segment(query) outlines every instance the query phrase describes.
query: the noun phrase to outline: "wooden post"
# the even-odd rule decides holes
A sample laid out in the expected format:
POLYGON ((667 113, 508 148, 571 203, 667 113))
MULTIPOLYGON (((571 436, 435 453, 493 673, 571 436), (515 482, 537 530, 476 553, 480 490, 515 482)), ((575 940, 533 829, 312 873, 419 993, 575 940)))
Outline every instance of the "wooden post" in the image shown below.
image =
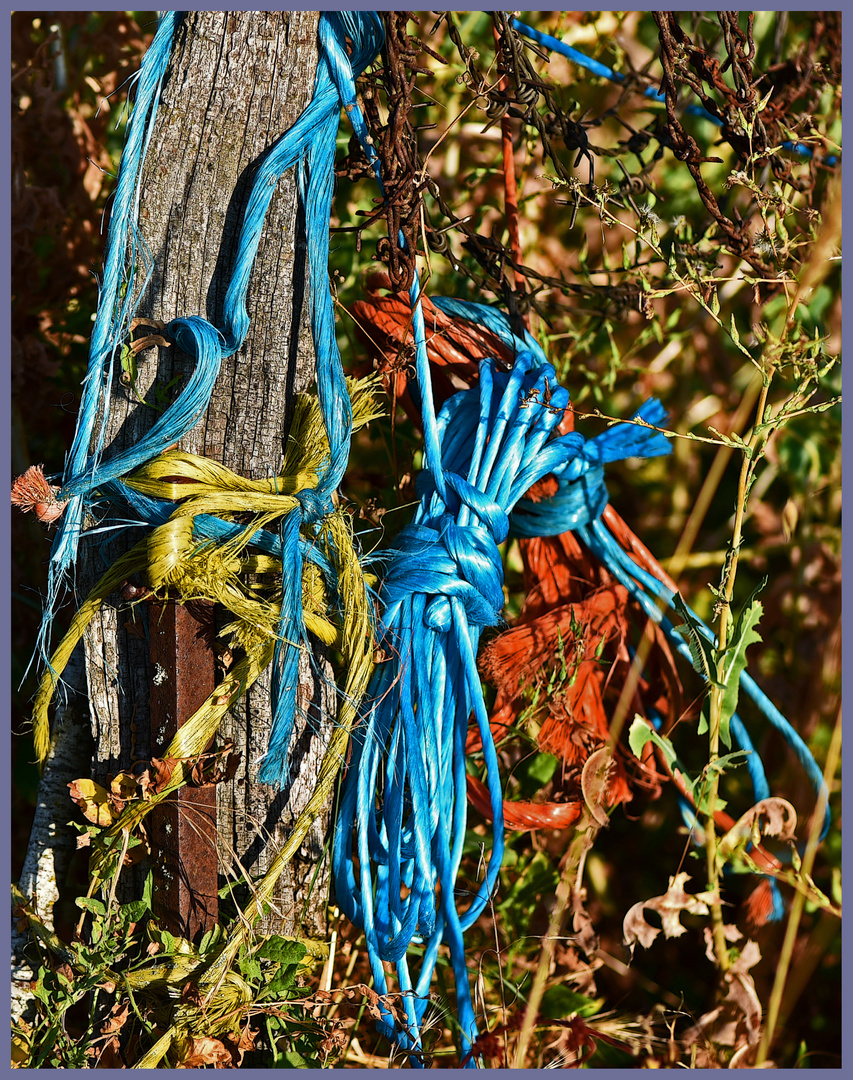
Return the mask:
MULTIPOLYGON (((194 12, 185 13, 180 24, 142 177, 140 228, 155 261, 151 279, 136 314, 167 321, 181 315, 203 315, 219 326, 244 206, 259 158, 299 115, 312 95, 316 67, 318 12, 194 12)), ((305 314, 306 267, 304 238, 296 197, 296 179, 291 173, 280 182, 270 209, 249 289, 250 334, 237 354, 224 362, 207 415, 181 443, 182 448, 214 458, 249 478, 269 476, 279 467, 295 394, 308 388, 314 373, 313 349, 305 314)), ((217 786, 220 874, 233 881, 243 871, 255 878, 266 870, 312 789, 324 745, 323 718, 329 706, 306 666, 300 694, 304 715, 294 733, 296 777, 281 794, 255 781, 258 760, 266 748, 271 716, 268 676, 252 687, 220 729, 243 757, 234 780, 217 786)), ((157 701, 148 649, 157 624, 151 613, 131 615, 117 603, 104 609, 87 642, 92 721, 97 750, 96 773, 114 772, 141 758, 161 755, 166 745, 152 727, 151 708, 157 701)), ((327 821, 318 821, 290 868, 282 875, 267 929, 283 933, 324 934, 328 865, 315 874, 324 850, 327 821)), ((134 442, 157 415, 115 381, 108 438, 116 449, 134 442)), ((140 353, 139 388, 143 396, 191 370, 192 361, 174 347, 140 353)), ((168 664, 158 660, 180 699, 195 674, 179 661, 172 642, 168 664)), ((91 576, 102 572, 97 549, 90 545, 91 576)), ((186 863, 179 839, 178 861, 186 863)))

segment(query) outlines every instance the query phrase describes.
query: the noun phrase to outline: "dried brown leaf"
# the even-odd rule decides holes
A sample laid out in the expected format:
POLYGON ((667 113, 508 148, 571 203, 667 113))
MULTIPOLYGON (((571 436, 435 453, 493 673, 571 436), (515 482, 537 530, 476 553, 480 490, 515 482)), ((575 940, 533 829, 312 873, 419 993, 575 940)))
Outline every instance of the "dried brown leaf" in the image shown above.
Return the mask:
POLYGON ((797 817, 794 807, 786 800, 775 796, 760 801, 750 808, 720 840, 717 850, 717 857, 720 864, 728 860, 736 850, 748 844, 759 845, 764 836, 771 836, 783 841, 795 840, 797 817))
POLYGON ((149 778, 146 790, 154 794, 159 792, 168 786, 178 759, 168 756, 164 759, 152 758, 148 770, 149 778))
POLYGON ((175 1068, 197 1068, 208 1065, 212 1065, 216 1068, 227 1068, 232 1067, 233 1061, 232 1054, 221 1040, 207 1036, 190 1036, 177 1044, 178 1058, 175 1064, 175 1068))
POLYGON ((716 899, 713 893, 687 894, 684 890, 684 885, 690 878, 686 872, 681 872, 670 879, 667 893, 636 904, 628 911, 623 922, 623 940, 632 952, 637 941, 645 948, 649 947, 661 931, 646 922, 643 913, 646 908, 656 911, 660 915, 664 935, 668 938, 680 936, 687 931, 680 923, 680 913, 708 915, 709 910, 707 905, 716 899))
POLYGON ((234 1067, 241 1067, 245 1053, 249 1052, 254 1050, 254 1042, 259 1032, 257 1029, 253 1029, 248 1025, 241 1030, 237 1043, 231 1038, 227 1038, 225 1042, 231 1050, 232 1059, 234 1067))
POLYGON ((112 808, 110 804, 110 794, 104 787, 87 778, 82 778, 68 783, 70 797, 78 806, 86 819, 101 827, 106 827, 112 824, 114 817, 112 808))
MULTIPOLYGON (((712 964, 716 964, 716 958, 714 942, 714 936, 711 927, 706 926, 703 931, 706 947, 706 956, 712 964)), ((741 939, 743 935, 737 927, 733 924, 724 924, 723 928, 726 941, 733 943, 741 939)))
POLYGON ((605 827, 609 824, 609 819, 602 805, 607 794, 609 779, 614 766, 614 761, 608 746, 602 746, 588 757, 583 767, 581 779, 582 791, 587 809, 596 822, 601 826, 605 827))
POLYGON ((124 1025, 129 1017, 130 1009, 130 1005, 129 1001, 125 1000, 114 1005, 108 1018, 101 1026, 100 1030, 103 1035, 111 1035, 118 1032, 124 1025))

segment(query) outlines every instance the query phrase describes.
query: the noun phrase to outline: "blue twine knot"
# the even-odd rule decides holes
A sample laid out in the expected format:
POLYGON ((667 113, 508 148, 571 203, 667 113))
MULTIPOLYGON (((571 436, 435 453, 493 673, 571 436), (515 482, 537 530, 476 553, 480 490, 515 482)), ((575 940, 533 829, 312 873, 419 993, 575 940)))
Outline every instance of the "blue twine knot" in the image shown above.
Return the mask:
POLYGON ((323 493, 313 488, 307 488, 297 492, 294 496, 300 505, 303 523, 313 523, 321 520, 333 511, 332 497, 327 493, 323 493))
POLYGON ((417 1050, 432 977, 442 943, 448 944, 456 989, 463 1055, 473 1048, 478 1028, 469 990, 463 936, 487 906, 501 866, 504 845, 501 778, 475 657, 482 627, 499 623, 503 604, 503 567, 498 545, 508 537, 509 512, 530 484, 582 453, 583 437, 553 435, 569 395, 557 385, 554 369, 531 350, 520 352, 510 373, 496 372, 494 360, 481 362, 479 386, 448 399, 437 418, 432 411, 424 339, 416 333, 419 379, 424 402, 425 473, 418 486, 420 503, 413 522, 402 530, 388 559, 380 593, 388 659, 376 667, 341 796, 333 857, 337 902, 350 919, 364 930, 376 988, 385 994, 387 983, 383 962, 395 962, 400 988, 413 994, 405 1003, 407 1028, 396 1032, 401 1046, 417 1050), (494 832, 484 875, 475 891, 461 894, 455 885, 466 834, 467 808, 465 742, 472 713, 481 737, 494 832), (416 937, 424 949, 417 973, 410 968, 406 950, 416 937))
POLYGON ((461 601, 469 626, 495 626, 500 620, 504 599, 502 586, 503 570, 499 550, 490 529, 475 524, 459 525, 452 514, 444 514, 436 525, 408 525, 398 537, 396 550, 391 555, 381 592, 385 614, 384 623, 389 626, 404 601, 419 593, 428 598, 423 618, 425 626, 442 633, 448 632, 453 624, 451 598, 461 601))
MULTIPOLYGON (((584 440, 580 454, 556 465, 552 471, 558 482, 558 490, 553 496, 538 503, 525 497, 517 503, 512 518, 512 530, 515 535, 525 537, 558 535, 588 525, 599 518, 607 505, 609 498, 604 478, 604 464, 630 457, 652 457, 672 453, 670 441, 657 430, 631 422, 616 424, 592 439, 584 440)), ((665 423, 668 417, 664 407, 652 397, 640 407, 632 418, 657 427, 665 423)))
POLYGON ((591 466, 587 464, 579 475, 560 477, 558 490, 554 497, 538 502, 528 499, 520 500, 513 515, 512 528, 514 535, 521 537, 548 536, 574 530, 600 517, 610 498, 605 484, 603 466, 591 466))

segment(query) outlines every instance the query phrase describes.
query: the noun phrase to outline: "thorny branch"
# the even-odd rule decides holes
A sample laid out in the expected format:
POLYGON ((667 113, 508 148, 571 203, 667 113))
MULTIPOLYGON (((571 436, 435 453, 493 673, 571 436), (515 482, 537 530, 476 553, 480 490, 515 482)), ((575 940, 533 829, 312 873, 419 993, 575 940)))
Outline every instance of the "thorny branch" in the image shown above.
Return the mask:
MULTIPOLYGON (((670 147, 677 158, 686 164, 702 201, 720 229, 725 246, 734 255, 744 259, 762 276, 772 275, 773 269, 762 257, 750 229, 750 219, 743 219, 736 207, 728 217, 701 174, 701 164, 722 160, 703 155, 697 142, 683 127, 678 104, 678 89, 685 85, 699 98, 705 110, 721 122, 721 138, 736 152, 740 169, 750 165, 769 166, 777 180, 795 186, 790 164, 775 151, 790 135, 782 122, 793 101, 806 97, 812 112, 817 106, 812 84, 818 75, 834 77, 832 72, 812 63, 794 61, 757 74, 755 67, 756 49, 753 37, 754 13, 747 13, 747 30, 741 29, 738 12, 718 12, 725 58, 722 63, 683 29, 684 13, 654 11, 653 16, 659 28, 660 58, 663 71, 662 90, 665 95, 670 147), (733 87, 722 76, 730 70, 733 87)), ((814 187, 816 169, 812 168, 808 184, 814 187)))

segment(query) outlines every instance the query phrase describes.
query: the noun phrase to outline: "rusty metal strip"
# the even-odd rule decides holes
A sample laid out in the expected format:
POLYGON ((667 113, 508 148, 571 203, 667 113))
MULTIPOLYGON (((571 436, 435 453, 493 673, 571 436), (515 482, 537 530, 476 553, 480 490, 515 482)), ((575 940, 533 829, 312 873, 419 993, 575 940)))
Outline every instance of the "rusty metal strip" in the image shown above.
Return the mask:
MULTIPOLYGON (((217 872, 216 786, 210 784, 200 787, 187 785, 159 806, 152 816, 150 837, 153 863, 153 892, 155 913, 163 927, 191 941, 216 925, 218 915, 217 872)), ((150 709, 152 745, 165 748, 181 726, 202 704, 214 689, 216 668, 211 643, 212 608, 189 607, 171 600, 152 602, 149 609, 151 673, 150 709)))

